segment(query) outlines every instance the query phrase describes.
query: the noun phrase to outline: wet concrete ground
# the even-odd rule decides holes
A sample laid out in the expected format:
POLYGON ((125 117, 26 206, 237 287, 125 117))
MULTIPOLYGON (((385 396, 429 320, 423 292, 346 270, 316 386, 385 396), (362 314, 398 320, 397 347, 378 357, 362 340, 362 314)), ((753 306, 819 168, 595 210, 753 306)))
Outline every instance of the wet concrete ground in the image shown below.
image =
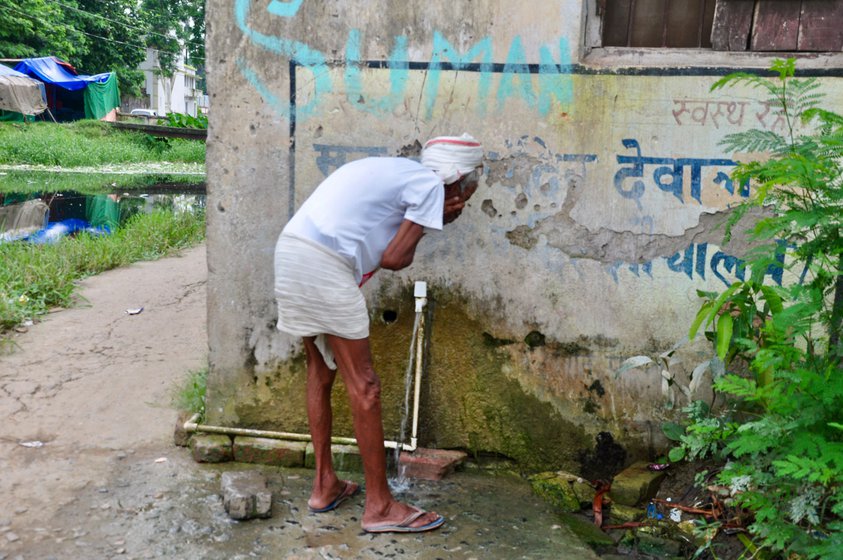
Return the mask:
MULTIPOLYGON (((176 257, 111 271, 82 281, 80 307, 51 314, 14 340, 14 352, 0 356, 0 560, 201 559, 378 559, 382 558, 457 559, 595 559, 594 555, 578 541, 521 479, 464 472, 437 483, 417 483, 403 499, 447 516, 447 525, 436 532, 420 535, 367 535, 360 530, 363 495, 327 514, 310 514, 306 507, 312 471, 265 468, 240 464, 206 465, 194 463, 188 450, 171 445, 177 413, 170 403, 173 388, 181 385, 187 372, 206 364, 205 305, 206 265, 202 246, 176 257), (221 471, 261 468, 275 493, 272 518, 237 523, 226 516, 219 493, 221 471), (129 316, 124 310, 144 306, 143 314, 129 316)), ((359 473, 347 476, 360 482, 359 473)))
MULTIPOLYGON (((17 559, 113 558, 234 559, 261 558, 307 559, 377 559, 386 558, 451 559, 592 559, 597 557, 570 532, 541 500, 534 496, 526 482, 512 475, 495 475, 478 472, 459 472, 440 482, 415 481, 401 498, 426 509, 434 509, 447 518, 446 526, 435 532, 412 535, 369 535, 359 529, 364 497, 362 493, 333 512, 313 515, 306 506, 313 470, 283 469, 233 463, 213 465, 195 464, 186 449, 173 448, 164 456, 156 448, 113 454, 111 476, 86 487, 75 501, 63 507, 56 519, 73 521, 65 526, 31 527, 26 551, 6 546, 0 549, 0 558, 17 559), (266 476, 273 494, 272 518, 239 522, 227 518, 219 492, 219 476, 225 470, 258 469, 266 476)), ((361 482, 361 475, 353 472, 346 477, 361 482)))

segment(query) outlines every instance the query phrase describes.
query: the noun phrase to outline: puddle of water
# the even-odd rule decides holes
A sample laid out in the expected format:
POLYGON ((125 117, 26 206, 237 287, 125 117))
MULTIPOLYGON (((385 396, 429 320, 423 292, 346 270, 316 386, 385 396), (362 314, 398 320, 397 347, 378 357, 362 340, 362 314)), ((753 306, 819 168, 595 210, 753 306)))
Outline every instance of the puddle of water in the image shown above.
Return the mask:
POLYGON ((36 243, 49 243, 80 231, 96 234, 109 234, 135 214, 167 209, 176 212, 193 212, 203 210, 205 206, 204 182, 189 183, 159 175, 134 177, 128 182, 104 175, 96 175, 93 182, 85 182, 84 187, 98 186, 99 192, 82 192, 74 190, 55 190, 40 187, 73 184, 65 174, 34 174, 27 175, 29 188, 14 191, 8 187, 20 187, 22 178, 17 176, 10 182, 7 174, 0 177, 0 242, 25 240, 36 243))

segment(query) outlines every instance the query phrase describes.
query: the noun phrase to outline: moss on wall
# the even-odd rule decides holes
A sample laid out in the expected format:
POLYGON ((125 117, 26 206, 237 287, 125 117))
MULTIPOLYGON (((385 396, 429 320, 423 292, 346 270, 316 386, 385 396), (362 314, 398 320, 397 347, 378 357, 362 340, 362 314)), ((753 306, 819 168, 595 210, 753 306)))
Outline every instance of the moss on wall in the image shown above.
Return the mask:
POLYGON ((431 307, 430 338, 430 353, 423 390, 420 444, 434 447, 466 449, 473 453, 494 452, 513 458, 527 471, 562 467, 577 471, 577 454, 583 447, 588 447, 590 438, 581 427, 562 417, 550 403, 544 402, 525 392, 518 382, 505 373, 515 367, 501 340, 493 337, 485 331, 482 318, 471 317, 463 298, 436 289, 431 307))
MULTIPOLYGON (((420 409, 419 444, 427 447, 465 449, 474 454, 494 453, 515 459, 523 469, 531 471, 562 468, 576 472, 581 451, 591 446, 591 438, 581 426, 563 417, 551 403, 541 401, 521 387, 517 368, 526 366, 512 361, 512 346, 528 346, 524 339, 496 339, 483 328, 488 320, 472 317, 463 297, 434 288, 426 314, 427 323, 426 366, 422 383, 422 401, 420 409)), ((386 439, 398 439, 402 414, 410 344, 415 316, 411 286, 381 292, 371 310, 370 341, 375 368, 381 379, 384 424, 386 439)), ((274 371, 253 377, 250 384, 239 388, 232 403, 237 425, 270 430, 307 432, 305 401, 306 364, 301 353, 274 371)), ((334 435, 353 437, 353 425, 343 382, 338 377, 333 393, 334 435)))

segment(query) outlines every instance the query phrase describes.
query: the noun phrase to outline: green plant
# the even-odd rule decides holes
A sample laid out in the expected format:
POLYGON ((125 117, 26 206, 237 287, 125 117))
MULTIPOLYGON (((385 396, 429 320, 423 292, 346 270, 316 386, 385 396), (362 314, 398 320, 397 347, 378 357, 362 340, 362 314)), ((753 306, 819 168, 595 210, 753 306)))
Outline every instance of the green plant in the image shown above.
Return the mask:
POLYGON ((199 186, 204 180, 204 175, 190 173, 169 175, 165 172, 157 173, 136 173, 78 172, 68 173, 28 170, 5 170, 0 181, 0 198, 5 194, 41 194, 49 197, 54 193, 70 191, 82 194, 107 194, 115 192, 148 192, 150 188, 164 184, 173 185, 178 184, 177 190, 199 190, 199 186))
POLYGON ((136 261, 156 259, 200 242, 204 237, 204 213, 176 213, 164 210, 158 210, 148 214, 136 214, 109 236, 95 236, 85 233, 47 245, 38 245, 22 242, 0 243, 0 309, 0 334, 40 315, 55 307, 69 307, 72 303, 79 279, 136 261))
POLYGON ((173 405, 180 410, 188 412, 192 414, 200 413, 200 419, 204 417, 205 407, 206 383, 207 381, 208 367, 202 369, 189 371, 182 385, 176 387, 173 398, 173 405))
POLYGON ((185 114, 172 112, 167 114, 167 125, 172 127, 185 128, 207 129, 208 125, 208 120, 206 116, 201 114, 195 117, 185 114))
POLYGON ((669 453, 672 459, 714 457, 724 464, 716 480, 729 489, 732 506, 750 511, 754 519, 749 527, 756 549, 793 558, 840 558, 843 539, 843 355, 840 336, 843 314, 843 246, 840 227, 843 205, 843 116, 817 108, 821 97, 816 78, 796 79, 793 59, 773 63, 774 79, 743 73, 731 74, 715 83, 713 90, 739 83, 766 91, 771 108, 779 112, 785 123, 784 135, 761 129, 727 135, 723 144, 732 152, 767 152, 768 159, 740 162, 732 178, 753 185, 754 196, 734 213, 726 233, 753 204, 767 211, 751 231, 758 245, 747 258, 750 280, 735 283, 721 294, 703 293, 704 301, 689 335, 693 336, 701 327, 713 344, 716 355, 726 363, 727 373, 716 380, 713 389, 727 400, 723 407, 713 410, 697 404, 685 409, 691 423, 679 435, 680 445, 669 453), (764 284, 765 274, 777 266, 794 273, 782 288, 764 284))
POLYGON ((84 120, 65 124, 37 122, 26 125, 11 123, 0 123, 0 164, 61 166, 66 167, 99 166, 106 164, 118 164, 166 161, 200 163, 205 162, 205 144, 194 140, 170 139, 165 142, 158 142, 144 134, 115 129, 111 125, 98 121, 84 120))

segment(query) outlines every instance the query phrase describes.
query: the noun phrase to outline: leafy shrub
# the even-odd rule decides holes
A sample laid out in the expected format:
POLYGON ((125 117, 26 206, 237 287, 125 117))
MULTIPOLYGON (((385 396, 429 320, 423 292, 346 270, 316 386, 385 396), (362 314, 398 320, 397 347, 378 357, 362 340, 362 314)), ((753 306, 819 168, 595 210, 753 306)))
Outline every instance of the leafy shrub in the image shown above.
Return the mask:
POLYGON ((182 128, 188 128, 207 129, 208 125, 208 120, 207 116, 201 114, 195 117, 185 114, 171 112, 166 115, 167 126, 182 128))
POLYGON ((785 134, 755 130, 728 135, 723 142, 731 152, 768 152, 769 160, 741 162, 732 177, 739 182, 751 181, 756 191, 751 200, 738 208, 729 225, 734 225, 752 204, 762 206, 767 212, 751 232, 760 245, 749 257, 750 280, 735 283, 722 293, 700 293, 705 299, 690 334, 702 327, 728 371, 713 384, 717 393, 727 399, 727 404, 715 412, 699 402, 685 409, 691 422, 670 454, 672 459, 714 457, 725 463, 717 481, 729 489, 733 506, 750 510, 754 519, 749 528, 758 547, 793 558, 840 558, 843 541, 843 349, 840 338, 843 315, 843 239, 840 228, 843 215, 843 116, 817 108, 821 99, 816 78, 796 79, 793 59, 776 61, 772 67, 779 77, 772 79, 745 73, 734 73, 717 82, 712 89, 740 83, 765 90, 772 108, 780 112, 786 124, 785 134), (763 275, 773 265, 793 271, 795 280, 780 288, 763 285, 763 275))

